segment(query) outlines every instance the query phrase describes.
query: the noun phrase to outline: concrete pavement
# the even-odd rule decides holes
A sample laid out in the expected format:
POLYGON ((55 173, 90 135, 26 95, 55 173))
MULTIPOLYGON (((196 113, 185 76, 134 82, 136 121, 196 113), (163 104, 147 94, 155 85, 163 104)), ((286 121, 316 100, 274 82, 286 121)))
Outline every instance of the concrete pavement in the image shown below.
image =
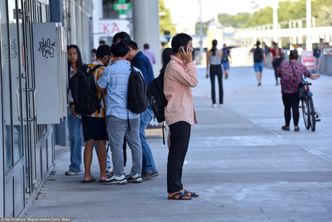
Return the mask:
MULTIPOLYGON (((332 222, 332 105, 331 101, 332 89, 332 78, 324 76, 315 82, 313 87, 315 104, 322 117, 322 121, 317 126, 317 132, 313 133, 305 130, 301 119, 301 132, 281 132, 280 128, 283 122, 280 88, 274 85, 272 70, 265 70, 263 86, 258 89, 252 68, 233 68, 230 74, 230 79, 224 81, 225 93, 225 105, 220 108, 210 108, 209 81, 204 79, 204 69, 199 69, 199 85, 194 91, 195 101, 198 113, 199 125, 193 127, 190 146, 185 165, 183 179, 187 188, 200 193, 200 198, 185 202, 166 200, 166 171, 167 149, 159 138, 150 138, 150 144, 161 176, 138 185, 110 186, 99 184, 81 184, 81 177, 67 177, 63 175, 68 165, 69 156, 68 149, 59 148, 56 164, 56 173, 49 178, 34 204, 27 213, 28 216, 58 216, 71 218, 75 221, 112 221, 116 222, 135 221, 146 221, 157 222, 161 221, 254 222, 272 221, 277 222, 332 222)), ((98 176, 97 162, 94 162, 94 175, 98 176)))

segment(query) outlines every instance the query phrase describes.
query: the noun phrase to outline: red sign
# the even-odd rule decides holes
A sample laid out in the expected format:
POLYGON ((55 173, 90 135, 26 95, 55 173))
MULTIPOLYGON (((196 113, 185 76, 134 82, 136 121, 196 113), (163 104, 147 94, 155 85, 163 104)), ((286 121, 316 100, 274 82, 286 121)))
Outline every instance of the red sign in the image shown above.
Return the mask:
POLYGON ((303 51, 302 54, 301 58, 301 62, 308 70, 312 70, 315 69, 315 59, 313 55, 313 52, 311 51, 303 51))

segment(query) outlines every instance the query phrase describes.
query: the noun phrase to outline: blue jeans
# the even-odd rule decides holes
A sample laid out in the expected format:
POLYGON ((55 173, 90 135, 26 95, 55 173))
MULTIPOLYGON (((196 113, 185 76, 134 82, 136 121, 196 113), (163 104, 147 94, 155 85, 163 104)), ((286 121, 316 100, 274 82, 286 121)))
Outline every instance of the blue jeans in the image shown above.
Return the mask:
POLYGON ((69 170, 77 171, 81 171, 82 155, 81 133, 81 119, 77 117, 72 114, 69 114, 68 117, 69 138, 70 144, 70 163, 69 170))
POLYGON ((145 130, 151 121, 153 117, 153 112, 152 110, 148 108, 145 112, 141 113, 140 118, 140 137, 142 149, 143 158, 142 173, 152 173, 156 171, 156 168, 153 157, 152 152, 149 145, 146 140, 145 134, 145 130))

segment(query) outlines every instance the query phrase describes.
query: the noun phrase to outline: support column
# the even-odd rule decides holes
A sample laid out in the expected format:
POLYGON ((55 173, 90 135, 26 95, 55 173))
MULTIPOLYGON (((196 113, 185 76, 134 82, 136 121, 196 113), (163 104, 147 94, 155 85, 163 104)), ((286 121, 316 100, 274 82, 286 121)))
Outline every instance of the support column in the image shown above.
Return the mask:
POLYGON ((306 49, 307 51, 311 51, 312 49, 312 44, 311 27, 311 0, 306 0, 306 49))
POLYGON ((133 0, 133 17, 134 39, 137 43, 140 49, 142 49, 144 43, 149 43, 151 51, 155 54, 156 58, 156 65, 153 65, 154 73, 156 77, 159 73, 161 65, 161 53, 160 38, 159 17, 159 13, 158 0, 133 0))
POLYGON ((278 10, 279 0, 274 0, 273 5, 273 40, 276 42, 278 42, 278 10))

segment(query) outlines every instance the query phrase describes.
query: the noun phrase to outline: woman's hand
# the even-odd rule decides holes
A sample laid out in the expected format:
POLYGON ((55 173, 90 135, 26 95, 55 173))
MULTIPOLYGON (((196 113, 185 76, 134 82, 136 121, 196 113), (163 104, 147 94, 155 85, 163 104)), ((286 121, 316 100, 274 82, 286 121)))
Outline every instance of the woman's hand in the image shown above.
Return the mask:
POLYGON ((320 78, 320 74, 311 74, 310 77, 310 79, 315 80, 319 78, 320 78))
POLYGON ((187 49, 185 51, 183 47, 181 49, 182 54, 183 58, 184 59, 186 63, 188 63, 192 62, 192 56, 193 48, 188 46, 187 45, 187 49))

